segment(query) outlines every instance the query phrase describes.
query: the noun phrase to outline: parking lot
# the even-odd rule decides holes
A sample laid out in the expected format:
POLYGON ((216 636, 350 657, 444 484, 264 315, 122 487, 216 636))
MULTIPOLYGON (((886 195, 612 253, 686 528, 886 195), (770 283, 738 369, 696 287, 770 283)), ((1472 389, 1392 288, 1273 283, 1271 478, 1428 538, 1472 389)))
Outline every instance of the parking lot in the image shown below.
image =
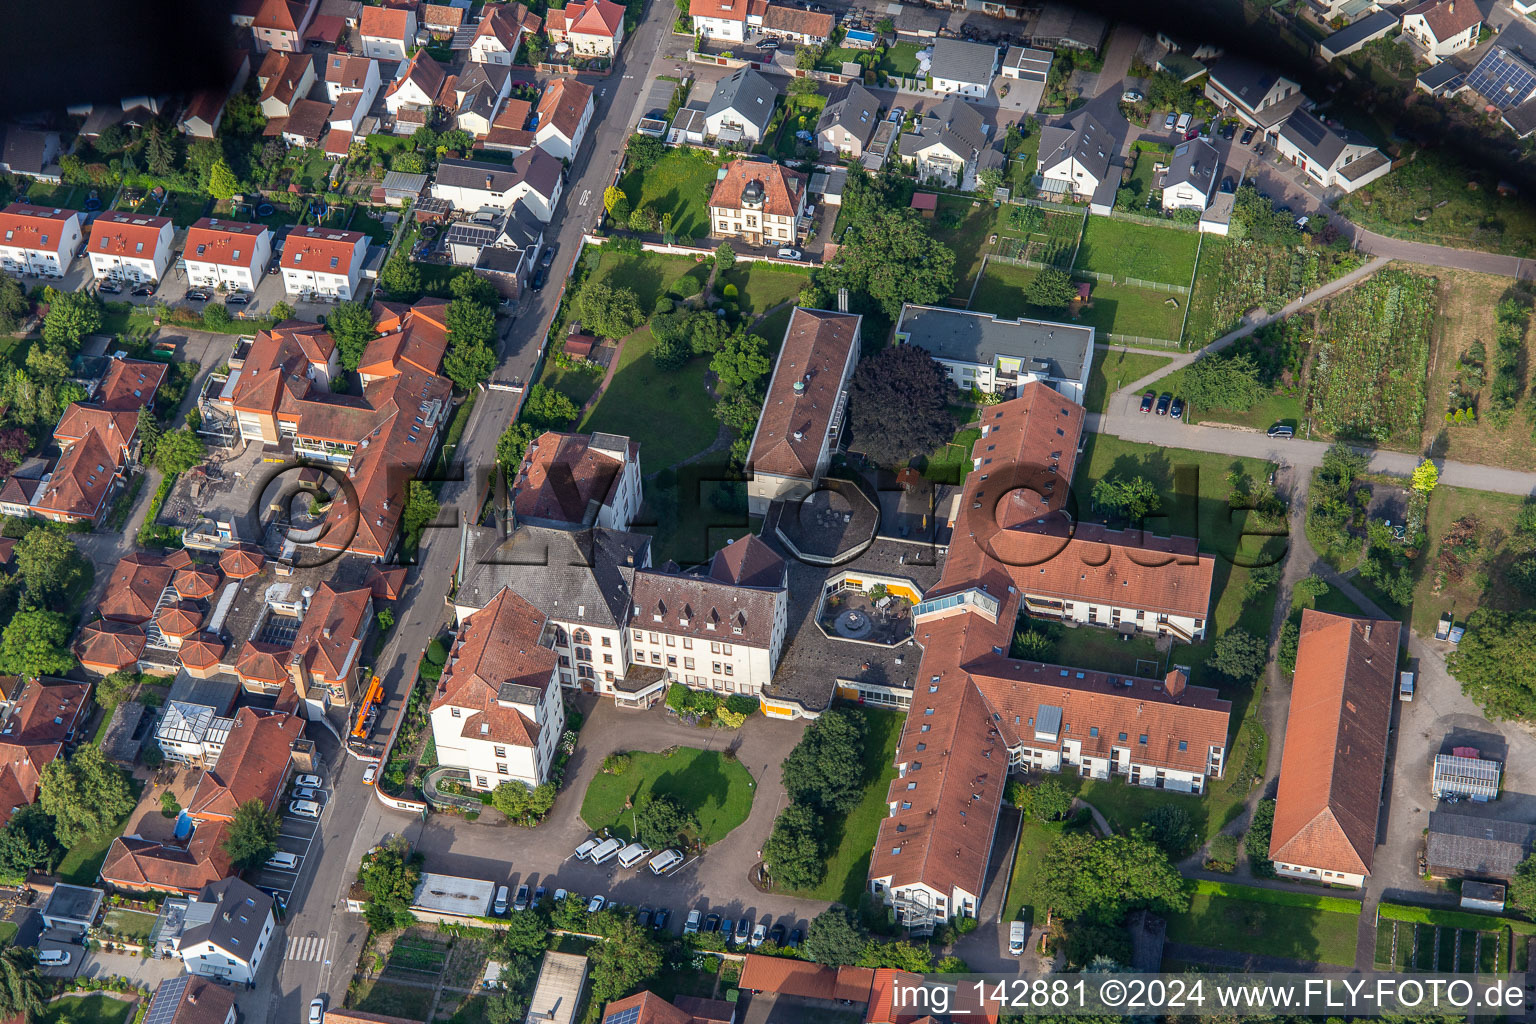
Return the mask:
MULTIPOLYGON (((250 873, 247 879, 256 887, 272 895, 284 909, 292 904, 294 892, 303 880, 313 876, 311 862, 317 860, 321 851, 321 820, 294 814, 287 810, 293 799, 290 793, 284 797, 278 843, 279 852, 290 853, 299 859, 297 865, 292 869, 264 866, 250 873)), ((322 806, 322 817, 330 795, 328 788, 322 787, 314 799, 322 806)))

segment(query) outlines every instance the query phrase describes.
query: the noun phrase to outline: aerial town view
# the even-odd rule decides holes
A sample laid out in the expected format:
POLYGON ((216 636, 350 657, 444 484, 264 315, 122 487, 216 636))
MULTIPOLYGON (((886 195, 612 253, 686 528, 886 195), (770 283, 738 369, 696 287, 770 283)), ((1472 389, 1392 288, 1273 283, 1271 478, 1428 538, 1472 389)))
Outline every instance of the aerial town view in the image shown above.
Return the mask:
MULTIPOLYGON (((195 74, 134 32, 87 40, 71 76, 42 45, 0 79, 0 1024, 932 1024, 1039 1020, 1039 1006, 912 1002, 972 978, 1307 976, 1510 978, 1521 996, 1536 928, 1536 0, 1218 0, 1130 6, 1055 0, 236 0, 156 24, 166 46, 206 33, 195 74)), ((1207 1016, 1161 1004, 1096 1014, 1094 1022, 1207 1016)), ((1436 1024, 1531 1012, 1508 1001, 1500 1011, 1434 1010, 1436 1024)), ((1223 1014, 1296 1024, 1321 1011, 1223 1014)))

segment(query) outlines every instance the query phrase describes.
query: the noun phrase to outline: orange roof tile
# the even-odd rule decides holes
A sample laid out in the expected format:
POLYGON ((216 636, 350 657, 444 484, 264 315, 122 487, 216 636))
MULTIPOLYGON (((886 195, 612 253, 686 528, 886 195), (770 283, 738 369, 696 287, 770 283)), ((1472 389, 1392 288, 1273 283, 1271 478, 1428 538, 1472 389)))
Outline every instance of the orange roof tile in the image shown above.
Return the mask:
POLYGON ((74 649, 76 657, 85 667, 105 674, 136 664, 142 655, 146 645, 146 635, 141 625, 103 620, 98 620, 82 628, 74 649))
MULTIPOLYGON (((595 518, 597 508, 610 503, 626 463, 612 453, 592 448, 592 436, 547 431, 529 445, 513 483, 512 505, 519 518, 571 524, 588 524, 589 517, 595 518)), ((632 458, 638 460, 638 445, 625 438, 632 458)))
POLYGON ((238 544, 224 550, 220 556, 219 565, 224 574, 235 580, 245 579, 260 572, 266 556, 258 549, 251 545, 238 544))
POLYGON ((270 809, 281 795, 293 741, 302 737, 304 721, 296 716, 246 707, 238 710, 216 767, 205 772, 187 809, 190 815, 199 821, 232 819, 237 806, 256 799, 270 809))
POLYGON ((236 674, 246 683, 280 684, 289 680, 284 660, 289 648, 254 640, 247 640, 242 648, 236 663, 236 674))
POLYGON ((174 602, 163 606, 156 618, 156 624, 164 635, 175 638, 186 638, 201 629, 203 619, 202 611, 194 605, 184 602, 174 602))
POLYGON ((248 268, 253 265, 257 238, 270 232, 264 224, 235 222, 206 217, 197 221, 189 230, 184 251, 185 259, 194 262, 248 268))
POLYGON ((172 584, 180 597, 187 599, 198 599, 210 597, 218 587, 221 578, 217 568, 199 565, 178 570, 172 580, 172 584))
POLYGON ((121 257, 153 259, 163 231, 171 222, 169 217, 147 216, 120 211, 110 211, 98 216, 90 226, 89 252, 121 257))
POLYGON ((214 634, 203 632, 187 638, 183 642, 177 652, 179 660, 188 668, 207 670, 218 664, 221 660, 227 648, 221 639, 214 634))
POLYGON ((361 655, 359 644, 370 626, 371 588, 339 588, 328 581, 321 584, 312 599, 293 642, 290 658, 301 660, 310 672, 328 682, 339 682, 345 679, 361 655))
MULTIPOLYGON (((367 237, 360 233, 322 228, 317 229, 312 226, 301 229, 295 228, 287 235, 282 260, 282 267, 348 276, 355 262, 362 258, 357 245, 367 237)), ((365 8, 372 11, 379 8, 365 8)))
POLYGON ((198 825, 186 845, 169 845, 133 837, 120 837, 112 841, 101 869, 101 880, 125 889, 171 891, 189 894, 198 893, 207 885, 229 876, 233 872, 229 857, 223 848, 226 826, 219 822, 198 825))
POLYGON ((536 746, 541 726, 516 708, 503 706, 497 697, 503 684, 517 684, 541 694, 552 684, 558 656, 539 643, 547 618, 525 599, 504 587, 487 605, 465 619, 451 653, 451 658, 433 694, 432 711, 447 704, 473 711, 465 717, 463 736, 522 746, 536 746))
POLYGON ((12 203, 0 211, 0 245, 13 246, 32 250, 58 253, 64 243, 64 227, 69 220, 80 216, 76 211, 36 206, 23 203, 12 203))
POLYGON ((592 102, 593 88, 573 79, 557 78, 547 86, 538 107, 540 129, 550 124, 566 139, 573 141, 579 129, 582 119, 592 102))
POLYGON ((407 9, 372 6, 366 6, 362 9, 359 32, 362 37, 388 39, 405 43, 414 41, 407 38, 410 32, 412 10, 407 9))
POLYGON ((84 438, 69 447, 56 465, 51 476, 34 499, 34 508, 79 519, 93 519, 100 514, 104 500, 116 474, 118 453, 109 449, 95 430, 89 430, 84 438))
POLYGON ((149 621, 162 593, 170 584, 174 574, 161 557, 147 552, 133 551, 121 559, 113 569, 99 606, 102 616, 119 622, 144 623, 149 621))

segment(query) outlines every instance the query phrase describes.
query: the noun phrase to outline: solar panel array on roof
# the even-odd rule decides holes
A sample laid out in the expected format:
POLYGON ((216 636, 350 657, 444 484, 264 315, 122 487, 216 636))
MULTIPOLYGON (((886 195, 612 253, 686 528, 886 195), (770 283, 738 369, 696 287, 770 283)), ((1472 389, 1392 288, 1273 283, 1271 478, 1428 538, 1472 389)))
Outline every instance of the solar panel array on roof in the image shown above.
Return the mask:
POLYGON ((614 1015, 604 1019, 603 1024, 636 1024, 639 1017, 640 1007, 639 1005, 626 1008, 614 1015))
POLYGON ((165 980, 159 985, 142 1024, 171 1024, 191 976, 186 974, 179 974, 165 980))
POLYGON ((1536 93, 1536 69, 1512 52, 1496 45, 1468 75, 1467 85, 1500 110, 1519 105, 1536 93))

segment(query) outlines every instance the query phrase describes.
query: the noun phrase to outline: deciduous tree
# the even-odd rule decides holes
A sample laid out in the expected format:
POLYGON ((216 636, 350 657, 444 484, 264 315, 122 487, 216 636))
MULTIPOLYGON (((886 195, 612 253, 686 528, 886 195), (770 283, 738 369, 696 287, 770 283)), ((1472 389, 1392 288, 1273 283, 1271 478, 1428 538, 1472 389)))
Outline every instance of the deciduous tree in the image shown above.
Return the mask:
POLYGON ((835 259, 818 270, 815 281, 827 294, 836 294, 840 287, 865 296, 894 321, 905 303, 933 304, 951 295, 955 281, 955 253, 933 237, 928 228, 912 211, 869 204, 864 215, 851 221, 835 259))
POLYGON ((528 445, 537 437, 537 432, 527 423, 520 420, 509 424, 498 440, 497 447, 497 462, 509 473, 515 473, 521 464, 528 445))
POLYGON ((671 846, 678 842, 679 837, 697 832, 699 827, 696 816, 685 810, 674 798, 665 795, 651 797, 636 813, 638 839, 653 850, 671 846))
POLYGON ((781 812, 763 849, 763 854, 769 875, 779 887, 792 890, 808 890, 819 884, 825 875, 826 867, 821 839, 822 823, 815 813, 808 807, 792 803, 781 812))
POLYGON ((723 241, 716 247, 714 261, 716 272, 723 273, 731 269, 736 261, 736 254, 728 242, 723 241))
POLYGON ((458 298, 448 304, 445 320, 450 340, 454 345, 466 342, 488 343, 495 331, 495 312, 488 306, 470 298, 458 298))
POLYGON ((406 927, 415 920, 410 908, 416 886, 420 880, 420 871, 403 837, 396 836, 363 857, 358 877, 369 899, 364 918, 372 930, 379 932, 387 932, 406 927))
POLYGON ((1117 924, 1129 911, 1145 907, 1162 914, 1183 912, 1189 904, 1186 882, 1156 843, 1142 836, 1112 836, 1099 840, 1085 834, 1068 832, 1058 836, 1036 879, 1037 906, 1042 904, 1077 922, 1117 924))
POLYGON ((265 863, 277 850, 280 825, 279 817, 256 798, 239 805, 225 836, 223 848, 236 868, 249 869, 265 863))
POLYGON ((44 340, 70 354, 78 347, 82 337, 99 330, 102 321, 100 301, 92 294, 85 292, 62 292, 49 287, 44 296, 50 308, 44 319, 42 333, 44 340))
POLYGON ((409 534, 416 534, 428 524, 436 519, 440 511, 439 502, 429 486, 421 480, 412 480, 407 483, 405 504, 402 514, 403 529, 409 534))
POLYGON ((16 613, 0 635, 0 672, 28 677, 65 675, 74 666, 74 659, 68 648, 71 629, 69 621, 61 614, 39 609, 25 609, 16 613))
POLYGON ((849 414, 854 448, 885 467, 901 468, 914 456, 931 454, 947 443, 953 435, 955 424, 947 404, 954 393, 940 365, 918 346, 898 343, 858 362, 851 381, 849 414))
POLYGON ((400 248, 388 259, 380 277, 380 284, 388 294, 390 299, 397 301, 413 302, 422 295, 421 275, 404 250, 400 248))
POLYGON ((1267 660, 1267 644, 1264 640, 1239 628, 1233 628, 1220 635, 1215 642, 1208 666, 1238 682, 1251 682, 1262 672, 1267 660))
POLYGON ((52 871, 63 853, 55 837, 53 819, 37 804, 25 804, 15 811, 0 832, 0 874, 20 876, 31 870, 52 871))
POLYGON ((834 904, 811 921, 803 946, 806 957, 815 962, 830 966, 843 966, 857 963, 868 941, 864 933, 855 925, 846 908, 838 904, 834 904))
POLYGON ((1044 310, 1055 311, 1064 310, 1076 296, 1077 289, 1066 271, 1056 267, 1044 267, 1037 272, 1035 278, 1025 287, 1025 298, 1032 305, 1044 310))
POLYGON ((645 322, 635 292, 627 287, 613 287, 601 281, 591 281, 584 286, 578 297, 577 306, 581 323, 588 331, 607 339, 623 338, 645 322))
POLYGON ((19 327, 22 319, 28 312, 30 305, 25 291, 14 277, 5 276, 0 278, 0 334, 13 334, 19 327))
POLYGON ((845 814, 857 804, 863 793, 863 770, 862 759, 865 731, 863 719, 850 712, 832 710, 823 714, 810 725, 781 765, 781 778, 792 801, 829 813, 845 814))
POLYGON ((339 304, 326 316, 325 325, 335 341, 340 354, 341 365, 348 371, 356 371, 368 345, 376 335, 373 315, 369 309, 360 302, 350 301, 339 304))
POLYGON ((203 461, 206 453, 206 446, 196 432, 189 427, 166 433, 159 438, 155 446, 155 465, 164 473, 171 475, 186 472, 203 461))
POLYGON ((28 596, 40 606, 54 606, 85 578, 90 568, 73 541, 66 535, 44 526, 30 529, 16 544, 14 554, 18 574, 25 585, 28 596))
POLYGON ((1155 486, 1143 476, 1124 478, 1102 478, 1095 483, 1091 493, 1091 498, 1094 508, 1114 518, 1125 520, 1136 523, 1160 509, 1160 497, 1155 486))
POLYGON ((738 395, 745 395, 755 400, 760 398, 766 387, 766 379, 772 367, 763 339, 755 335, 739 331, 726 339, 724 347, 711 358, 710 368, 717 375, 720 396, 728 399, 738 395))
POLYGON ((536 384, 528 391, 523 408, 523 418, 536 431, 566 429, 575 419, 579 411, 573 401, 564 393, 541 384, 536 384))
POLYGON ((1479 609, 1469 617, 1463 639, 1447 659, 1447 668, 1461 684, 1464 692, 1481 706, 1489 716, 1496 719, 1531 720, 1536 717, 1536 677, 1529 668, 1536 663, 1536 611, 1507 612, 1479 609))
POLYGON ((490 378, 497 365, 496 353, 485 343, 480 341, 462 341, 455 343, 444 358, 442 366, 444 373, 461 392, 469 392, 490 378))
POLYGON ((71 847, 88 838, 100 838, 110 834, 134 807, 135 800, 122 772, 107 762, 99 747, 85 743, 67 759, 60 757, 45 766, 39 780, 39 804, 54 820, 56 837, 62 846, 71 847))
POLYGON ((663 964, 663 949, 651 931, 640 928, 636 920, 627 914, 605 912, 596 916, 595 925, 605 940, 588 950, 593 1005, 601 1005, 630 993, 660 972, 663 964))

